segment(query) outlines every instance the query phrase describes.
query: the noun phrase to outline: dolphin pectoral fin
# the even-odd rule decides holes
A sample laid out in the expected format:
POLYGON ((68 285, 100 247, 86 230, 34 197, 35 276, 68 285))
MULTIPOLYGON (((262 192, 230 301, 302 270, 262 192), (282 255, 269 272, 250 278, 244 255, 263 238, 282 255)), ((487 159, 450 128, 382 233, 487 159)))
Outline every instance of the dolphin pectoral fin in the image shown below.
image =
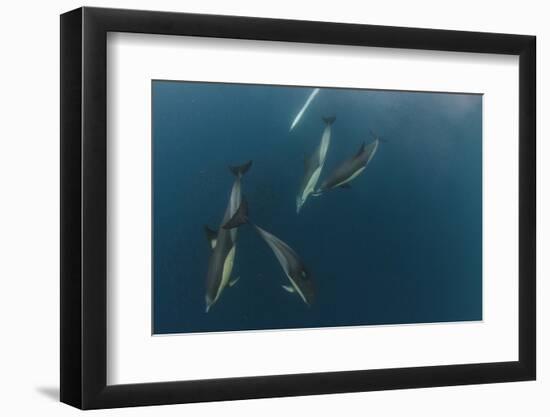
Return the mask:
POLYGON ((294 287, 286 285, 282 285, 282 288, 286 291, 290 293, 295 293, 295 291, 294 287))
POLYGON ((212 249, 214 249, 216 245, 218 232, 209 228, 207 225, 204 225, 204 229, 206 236, 207 239, 212 249))
POLYGON ((341 185, 340 186, 339 188, 347 189, 351 189, 352 188, 350 184, 349 183, 345 183, 341 185))
POLYGON ((237 277, 232 280, 228 283, 229 287, 233 287, 240 279, 240 275, 239 277, 237 277))
POLYGON ((243 196, 241 203, 239 207, 231 219, 223 225, 223 229, 232 229, 241 225, 248 223, 248 204, 245 198, 243 196))
POLYGON ((318 190, 319 191, 316 191, 312 193, 311 192, 311 196, 316 197, 318 197, 322 195, 322 191, 318 190))

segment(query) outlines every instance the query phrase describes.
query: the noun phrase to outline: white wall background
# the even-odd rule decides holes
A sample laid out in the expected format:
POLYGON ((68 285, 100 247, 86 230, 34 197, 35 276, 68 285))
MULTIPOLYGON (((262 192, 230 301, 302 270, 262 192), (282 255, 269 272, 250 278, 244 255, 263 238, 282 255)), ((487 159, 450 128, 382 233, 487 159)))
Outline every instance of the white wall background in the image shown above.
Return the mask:
MULTIPOLYGON (((59 14, 82 5, 79 1, 60 0, 55 2, 25 1, 3 3, 0 30, 1 55, 0 76, 0 188, 2 197, 0 208, 0 326, 2 333, 0 348, 0 410, 2 415, 75 415, 78 411, 58 402, 59 274, 59 14)), ((415 0, 357 2, 352 0, 332 2, 281 0, 266 2, 251 0, 158 0, 88 1, 86 5, 99 6, 333 21, 389 25, 533 34, 538 36, 539 238, 539 263, 538 308, 539 352, 538 381, 534 382, 276 399, 99 411, 93 415, 177 415, 208 416, 222 413, 227 416, 285 415, 310 414, 332 416, 341 414, 352 415, 462 416, 471 414, 548 416, 550 412, 550 361, 545 353, 550 350, 550 328, 546 319, 550 314, 550 307, 542 302, 550 297, 550 286, 545 279, 550 272, 550 260, 545 256, 550 248, 550 225, 542 214, 550 209, 550 191, 543 189, 550 178, 550 169, 542 163, 550 160, 550 149, 542 140, 548 130, 543 99, 550 96, 549 84, 543 73, 548 73, 550 31, 544 2, 535 0, 511 1, 489 1, 463 0, 459 2, 415 0)))

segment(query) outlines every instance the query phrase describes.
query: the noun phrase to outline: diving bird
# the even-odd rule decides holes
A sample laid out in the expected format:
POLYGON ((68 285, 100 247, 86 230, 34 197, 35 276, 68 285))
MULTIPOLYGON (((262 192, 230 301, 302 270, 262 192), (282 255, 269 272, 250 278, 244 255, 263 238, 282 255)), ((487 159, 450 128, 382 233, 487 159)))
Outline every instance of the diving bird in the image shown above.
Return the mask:
POLYGON ((268 245, 275 255, 291 285, 282 285, 283 289, 291 293, 298 294, 305 304, 309 306, 313 303, 315 294, 315 289, 311 275, 303 262, 295 251, 284 242, 272 234, 249 221, 248 216, 248 206, 247 201, 243 198, 241 206, 232 219, 223 226, 223 228, 232 229, 247 223, 251 225, 268 245))
MULTIPOLYGON (((235 284, 238 278, 230 280, 233 268, 235 256, 237 233, 237 229, 230 230, 220 227, 217 232, 205 226, 205 230, 211 249, 206 278, 206 312, 208 312, 214 303, 216 303, 227 285, 231 286, 235 284)), ((223 225, 233 217, 237 212, 242 203, 241 180, 242 176, 250 169, 253 161, 249 161, 241 166, 230 167, 231 172, 235 175, 235 180, 233 184, 228 204, 221 223, 223 225)))
POLYGON ((352 157, 342 162, 322 183, 320 187, 313 195, 317 196, 329 190, 334 189, 339 187, 346 188, 350 187, 349 183, 364 171, 369 162, 371 161, 379 146, 380 138, 376 137, 376 139, 368 145, 364 142, 357 153, 352 157))
POLYGON ((320 90, 319 88, 315 88, 312 92, 307 99, 305 103, 296 116, 292 122, 289 131, 292 131, 298 123, 313 100, 316 97, 320 90))
POLYGON ((309 196, 314 192, 325 162, 328 149, 330 144, 332 125, 335 121, 335 117, 323 117, 323 119, 325 126, 319 145, 311 156, 305 159, 304 164, 305 171, 298 194, 296 198, 296 212, 298 214, 309 196))

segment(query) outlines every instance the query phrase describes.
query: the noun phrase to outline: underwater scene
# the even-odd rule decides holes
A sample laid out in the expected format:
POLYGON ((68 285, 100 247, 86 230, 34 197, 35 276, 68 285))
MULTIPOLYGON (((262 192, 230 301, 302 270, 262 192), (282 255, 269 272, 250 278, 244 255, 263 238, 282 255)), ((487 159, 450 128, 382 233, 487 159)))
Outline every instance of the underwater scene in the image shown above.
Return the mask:
POLYGON ((482 320, 482 95, 478 94, 284 86, 152 80, 152 238, 153 334, 183 333, 473 321, 482 320))

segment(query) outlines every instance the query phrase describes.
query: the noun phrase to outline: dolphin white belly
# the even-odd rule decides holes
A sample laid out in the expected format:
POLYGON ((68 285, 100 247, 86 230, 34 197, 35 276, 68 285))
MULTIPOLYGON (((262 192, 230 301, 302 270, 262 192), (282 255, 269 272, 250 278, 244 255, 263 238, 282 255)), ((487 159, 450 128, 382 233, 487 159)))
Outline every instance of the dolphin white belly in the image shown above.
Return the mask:
POLYGON ((315 88, 308 98, 305 103, 296 116, 293 121, 290 127, 291 132, 301 119, 303 115, 315 97, 319 92, 319 88, 315 88))
POLYGON ((272 250, 280 264, 286 276, 290 282, 295 292, 301 297, 304 302, 309 305, 309 303, 303 292, 299 286, 294 280, 290 274, 290 267, 287 259, 285 255, 281 250, 280 246, 282 246, 293 252, 293 250, 285 243, 270 233, 262 229, 258 225, 253 225, 260 234, 264 240, 272 250))
POLYGON ((315 168, 308 179, 305 186, 297 198, 297 212, 298 214, 305 203, 308 197, 314 192, 323 169, 331 139, 332 122, 334 121, 334 118, 323 118, 326 124, 325 128, 324 128, 320 143, 309 161, 306 165, 306 177, 310 171, 307 167, 308 164, 315 168))
POLYGON ((330 143, 331 137, 331 125, 326 125, 322 135, 321 141, 319 147, 319 163, 322 167, 324 164, 330 143))
POLYGON ((371 161, 375 154, 379 145, 379 141, 377 138, 374 143, 374 147, 366 163, 366 166, 371 161))
POLYGON ((235 256, 236 248, 234 245, 229 252, 224 262, 223 270, 222 275, 222 280, 218 292, 216 299, 221 295, 221 293, 230 280, 233 268, 235 256))
POLYGON ((241 203, 241 181, 239 177, 236 177, 232 187, 228 204, 222 220, 222 224, 227 221, 235 214, 239 207, 241 203))
POLYGON ((334 188, 341 186, 351 181, 363 172, 366 167, 364 166, 358 170, 349 177, 343 181, 337 184, 336 184, 334 188))
POLYGON ((264 240, 272 250, 283 269, 288 277, 288 263, 285 256, 279 249, 276 243, 285 243, 270 233, 255 225, 256 230, 258 231, 264 240))
POLYGON ((355 172, 349 177, 343 181, 337 184, 336 187, 340 186, 347 183, 351 181, 363 172, 368 164, 369 164, 377 150, 379 143, 378 139, 374 142, 374 146, 373 149, 368 158, 364 166, 360 169, 355 172))
POLYGON ((302 201, 305 203, 305 202, 309 196, 310 195, 314 192, 316 186, 320 175, 321 174, 322 166, 320 166, 315 170, 313 174, 310 178, 301 196, 302 201))
MULTIPOLYGON (((290 282, 294 290, 301 298, 308 306, 310 304, 299 287, 294 281, 290 275, 285 271, 285 274, 290 282)), ((284 286, 282 287, 286 289, 286 287, 284 286)))

